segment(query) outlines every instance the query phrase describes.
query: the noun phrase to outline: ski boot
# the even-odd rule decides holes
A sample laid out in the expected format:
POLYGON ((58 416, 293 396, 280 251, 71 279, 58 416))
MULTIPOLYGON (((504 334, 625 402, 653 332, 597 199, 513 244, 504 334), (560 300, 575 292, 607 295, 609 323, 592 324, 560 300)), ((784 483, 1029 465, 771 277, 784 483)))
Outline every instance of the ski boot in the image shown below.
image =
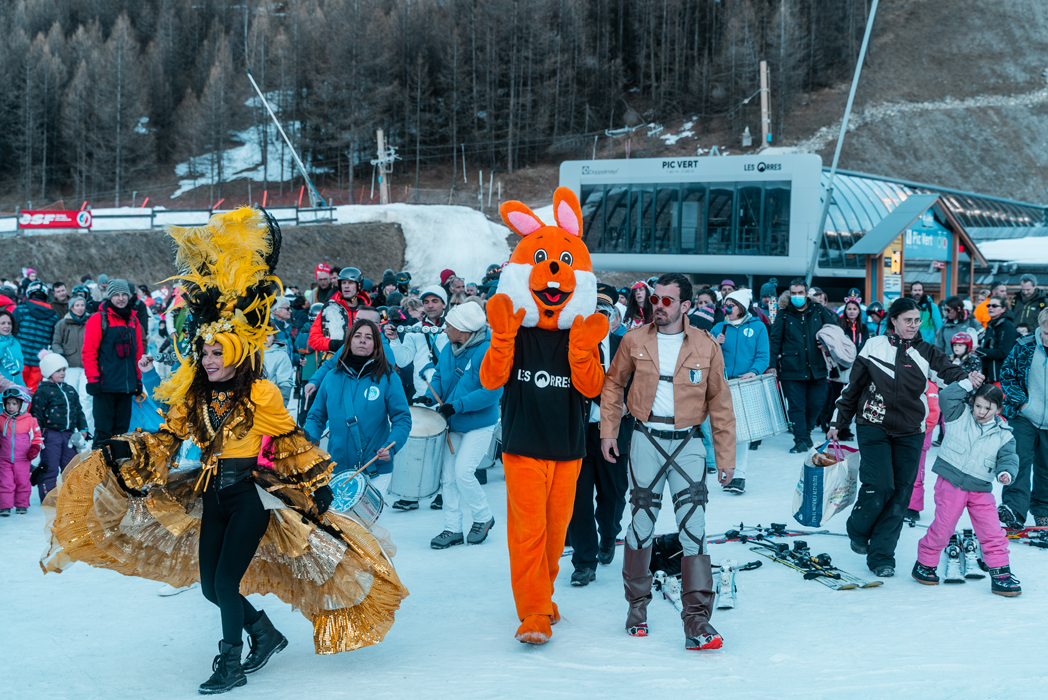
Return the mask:
POLYGON ((649 568, 653 549, 650 545, 644 549, 634 550, 627 544, 624 549, 624 559, 622 572, 626 599, 629 604, 629 610, 625 627, 628 634, 637 637, 648 637, 648 628, 646 620, 647 607, 652 598, 651 592, 653 577, 649 568))
POLYGON ((712 613, 714 597, 713 578, 709 555, 691 555, 682 557, 682 582, 681 601, 683 608, 681 615, 686 639, 684 648, 691 650, 720 649, 724 643, 722 637, 712 626, 709 621, 712 613))
POLYGON ((989 571, 991 579, 991 592, 998 595, 1009 597, 1019 596, 1021 593, 1020 581, 1010 572, 1010 566, 991 568, 989 571))
POLYGON ((926 566, 917 561, 914 566, 912 573, 912 577, 918 582, 927 585, 937 585, 941 582, 938 576, 936 567, 926 566))
POLYGON ((271 623, 264 611, 260 611, 260 617, 253 624, 244 624, 244 629, 249 637, 249 653, 247 659, 242 663, 243 673, 248 674, 259 670, 267 663, 271 656, 283 650, 288 644, 288 640, 271 623))
POLYGON ((209 680, 199 686, 198 690, 200 694, 217 694, 226 692, 240 686, 246 685, 247 681, 241 662, 241 655, 243 648, 243 644, 231 645, 221 640, 219 646, 220 654, 215 657, 213 663, 213 673, 209 680))

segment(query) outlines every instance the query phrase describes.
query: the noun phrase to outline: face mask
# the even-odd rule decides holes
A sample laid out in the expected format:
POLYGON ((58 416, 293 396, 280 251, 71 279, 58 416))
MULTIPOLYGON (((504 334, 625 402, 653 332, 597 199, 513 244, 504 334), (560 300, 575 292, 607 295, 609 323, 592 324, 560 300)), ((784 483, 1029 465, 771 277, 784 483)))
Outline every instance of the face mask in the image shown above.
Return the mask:
POLYGON ((796 295, 791 297, 791 302, 794 306, 798 308, 803 307, 806 303, 807 297, 803 295, 796 295))
POLYGON ((725 316, 730 316, 733 312, 733 307, 731 306, 725 305, 727 306, 722 307, 722 311, 725 316))

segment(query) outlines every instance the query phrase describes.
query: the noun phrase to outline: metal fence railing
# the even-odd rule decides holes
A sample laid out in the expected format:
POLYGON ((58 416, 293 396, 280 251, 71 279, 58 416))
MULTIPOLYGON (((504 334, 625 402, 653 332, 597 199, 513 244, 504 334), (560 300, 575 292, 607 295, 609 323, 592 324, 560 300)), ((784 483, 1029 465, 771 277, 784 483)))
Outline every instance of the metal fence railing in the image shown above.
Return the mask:
MULTIPOLYGON (((101 208, 91 209, 92 219, 90 230, 102 232, 132 231, 162 228, 167 225, 186 226, 203 226, 213 214, 230 209, 101 208)), ((335 207, 303 208, 292 206, 266 207, 280 224, 289 226, 335 222, 335 207)), ((49 229, 23 226, 21 212, 10 214, 0 214, 0 236, 21 235, 43 235, 64 231, 89 229, 49 229)))

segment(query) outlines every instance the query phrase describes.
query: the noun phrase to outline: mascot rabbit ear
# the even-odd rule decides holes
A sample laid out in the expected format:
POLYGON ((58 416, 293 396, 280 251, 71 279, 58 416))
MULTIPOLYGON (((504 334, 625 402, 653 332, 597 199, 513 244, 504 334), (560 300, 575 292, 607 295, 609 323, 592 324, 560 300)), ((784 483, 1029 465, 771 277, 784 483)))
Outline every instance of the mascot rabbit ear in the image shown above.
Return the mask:
POLYGON ((504 222, 509 228, 523 237, 527 236, 537 230, 546 226, 527 206, 518 201, 506 201, 500 207, 500 215, 504 222))
POLYGON ((571 189, 564 187, 560 187, 554 192, 553 203, 554 215, 559 227, 574 236, 580 236, 582 228, 582 214, 580 205, 577 197, 571 189))

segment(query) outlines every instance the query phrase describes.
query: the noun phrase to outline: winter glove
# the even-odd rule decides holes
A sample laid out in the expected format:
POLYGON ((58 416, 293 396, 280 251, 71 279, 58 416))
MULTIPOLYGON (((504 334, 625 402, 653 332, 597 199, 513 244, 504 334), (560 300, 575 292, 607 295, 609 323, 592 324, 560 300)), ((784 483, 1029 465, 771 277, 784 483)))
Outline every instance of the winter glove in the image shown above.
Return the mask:
POLYGON ((312 497, 317 508, 318 515, 324 514, 328 509, 333 501, 333 491, 329 486, 325 485, 317 489, 313 492, 312 497))
POLYGON ((422 396, 420 397, 416 397, 413 401, 413 405, 420 406, 431 406, 434 404, 434 400, 428 396, 422 396))
POLYGON ((99 382, 88 382, 86 389, 87 394, 91 396, 96 396, 100 394, 100 386, 99 382))
POLYGON ((334 353, 338 352, 342 347, 345 341, 341 340, 329 340, 329 347, 328 351, 334 353))
POLYGON ((456 413, 456 411, 451 403, 445 403, 438 408, 438 412, 446 419, 450 418, 450 417, 456 413))
POLYGON ((41 464, 31 470, 30 481, 31 486, 37 486, 44 475, 47 469, 46 465, 41 464))

